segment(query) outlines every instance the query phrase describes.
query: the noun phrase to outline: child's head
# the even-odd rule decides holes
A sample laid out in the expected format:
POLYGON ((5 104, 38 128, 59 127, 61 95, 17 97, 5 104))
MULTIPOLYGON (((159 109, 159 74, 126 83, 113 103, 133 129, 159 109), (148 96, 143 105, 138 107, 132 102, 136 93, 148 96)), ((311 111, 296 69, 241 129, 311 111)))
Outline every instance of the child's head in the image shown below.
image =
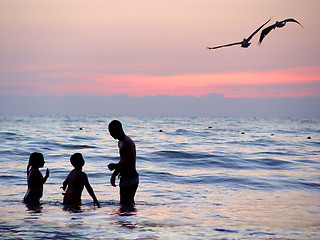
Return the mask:
POLYGON ((39 168, 43 167, 45 162, 44 159, 43 155, 42 153, 34 152, 30 155, 29 160, 28 166, 34 167, 35 168, 39 168))
POLYGON ((77 153, 73 154, 70 158, 70 161, 72 165, 73 165, 75 169, 82 169, 83 165, 84 167, 85 162, 81 153, 77 153))

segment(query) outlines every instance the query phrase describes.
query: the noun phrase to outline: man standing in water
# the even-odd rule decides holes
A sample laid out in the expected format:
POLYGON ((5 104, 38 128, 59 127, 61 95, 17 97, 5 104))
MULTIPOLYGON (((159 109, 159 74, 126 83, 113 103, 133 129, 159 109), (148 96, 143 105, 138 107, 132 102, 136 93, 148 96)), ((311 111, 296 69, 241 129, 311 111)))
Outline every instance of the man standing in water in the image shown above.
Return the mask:
POLYGON ((134 142, 124 133, 121 122, 117 120, 114 120, 110 122, 108 127, 110 135, 115 139, 119 139, 118 144, 120 157, 120 161, 117 163, 112 163, 108 165, 109 170, 114 171, 111 177, 110 182, 112 186, 116 187, 115 180, 116 182, 116 176, 120 174, 120 204, 126 208, 130 208, 134 206, 134 198, 139 182, 139 176, 136 170, 136 150, 134 142))

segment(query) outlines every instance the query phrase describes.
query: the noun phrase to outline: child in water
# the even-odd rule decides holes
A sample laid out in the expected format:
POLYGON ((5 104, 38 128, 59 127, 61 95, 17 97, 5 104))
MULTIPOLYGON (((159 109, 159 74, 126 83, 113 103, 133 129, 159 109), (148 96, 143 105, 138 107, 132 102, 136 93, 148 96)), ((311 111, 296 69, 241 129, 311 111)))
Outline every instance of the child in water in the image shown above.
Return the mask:
POLYGON ((26 194, 24 198, 24 202, 28 204, 35 205, 39 205, 40 203, 40 199, 43 195, 43 186, 44 184, 47 180, 49 176, 49 170, 47 167, 45 178, 39 170, 39 168, 43 167, 45 162, 42 154, 37 152, 35 152, 30 155, 29 160, 27 167, 27 177, 28 189, 26 194))
POLYGON ((88 179, 87 175, 82 170, 83 165, 84 167, 85 162, 81 153, 75 153, 70 157, 70 161, 74 168, 68 175, 63 184, 62 189, 67 192, 65 194, 64 192, 63 204, 66 205, 76 207, 80 207, 81 205, 81 196, 84 186, 86 187, 87 191, 90 195, 94 201, 94 205, 96 205, 100 208, 100 203, 99 203, 89 182, 88 179))

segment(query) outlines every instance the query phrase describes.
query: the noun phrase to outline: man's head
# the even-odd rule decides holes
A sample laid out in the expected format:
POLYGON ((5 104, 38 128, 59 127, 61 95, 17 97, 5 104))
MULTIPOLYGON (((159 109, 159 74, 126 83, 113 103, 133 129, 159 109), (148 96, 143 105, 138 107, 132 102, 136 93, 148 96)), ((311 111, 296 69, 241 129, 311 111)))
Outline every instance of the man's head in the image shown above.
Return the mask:
POLYGON ((110 135, 115 139, 121 140, 125 134, 124 133, 121 122, 117 120, 114 120, 110 122, 108 127, 110 135))

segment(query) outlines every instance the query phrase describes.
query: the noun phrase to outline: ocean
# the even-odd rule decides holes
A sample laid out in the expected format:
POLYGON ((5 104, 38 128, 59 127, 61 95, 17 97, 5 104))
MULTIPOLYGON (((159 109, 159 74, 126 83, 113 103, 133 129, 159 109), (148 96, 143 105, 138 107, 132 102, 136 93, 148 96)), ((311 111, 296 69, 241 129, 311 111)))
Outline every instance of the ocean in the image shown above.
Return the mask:
POLYGON ((134 117, 90 116, 26 116, 2 115, 0 121, 0 239, 7 239, 320 239, 320 119, 278 118, 212 118, 134 117), (108 123, 115 118, 122 122, 126 134, 134 140, 137 150, 137 169, 140 175, 140 184, 136 194, 135 211, 124 213, 120 211, 119 200, 119 187, 113 188, 109 182, 111 174, 106 165, 119 160, 117 142, 110 136, 107 129, 108 123), (84 188, 81 209, 77 211, 65 210, 62 204, 62 183, 72 168, 69 159, 72 154, 81 151, 86 162, 83 171, 87 173, 89 180, 101 205, 101 209, 93 206, 92 199, 84 188), (30 209, 22 201, 27 189, 26 171, 29 155, 36 150, 45 156, 45 167, 40 169, 44 176, 46 168, 50 168, 50 176, 44 186, 44 195, 38 208, 30 209))

